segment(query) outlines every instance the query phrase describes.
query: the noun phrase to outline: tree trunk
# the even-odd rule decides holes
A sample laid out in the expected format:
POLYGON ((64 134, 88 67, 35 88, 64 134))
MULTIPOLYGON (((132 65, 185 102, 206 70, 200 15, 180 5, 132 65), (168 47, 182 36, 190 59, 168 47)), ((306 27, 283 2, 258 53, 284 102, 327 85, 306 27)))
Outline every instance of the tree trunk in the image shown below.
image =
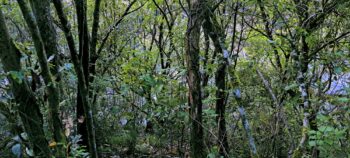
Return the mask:
MULTIPOLYGON (((240 117, 242 122, 243 127, 246 133, 248 139, 248 143, 250 148, 251 153, 251 157, 256 157, 258 156, 256 147, 255 143, 254 138, 251 133, 251 130, 248 119, 247 119, 245 110, 243 101, 242 100, 241 92, 239 87, 236 84, 237 88, 233 91, 234 97, 238 105, 238 112, 240 113, 240 117)), ((235 82, 236 78, 235 79, 233 76, 232 81, 235 82)), ((239 83, 234 83, 237 84, 239 83)))
MULTIPOLYGON (((55 142, 56 141, 66 145, 67 141, 63 131, 64 131, 62 127, 61 121, 59 117, 59 103, 60 99, 59 86, 60 79, 59 66, 59 54, 56 31, 53 25, 50 6, 50 2, 47 0, 40 1, 32 0, 31 1, 38 25, 42 39, 44 38, 43 43, 48 56, 54 56, 52 61, 53 67, 51 71, 53 75, 53 80, 58 84, 54 92, 55 94, 49 94, 52 95, 56 95, 55 97, 51 97, 49 101, 54 103, 54 108, 55 114, 52 116, 53 130, 55 142)), ((64 150, 62 145, 63 155, 65 150, 64 150)))
MULTIPOLYGON (((299 39, 297 44, 300 45, 299 49, 294 51, 293 58, 295 62, 295 66, 294 66, 297 70, 297 76, 296 80, 298 84, 299 88, 301 104, 300 104, 302 109, 301 111, 303 115, 302 128, 302 136, 297 149, 293 155, 297 157, 302 155, 304 156, 308 155, 308 151, 307 147, 309 139, 308 133, 310 128, 310 122, 313 114, 312 109, 310 105, 309 94, 309 87, 307 81, 307 74, 308 70, 309 60, 310 47, 306 41, 307 37, 311 35, 313 30, 318 26, 310 24, 313 22, 308 22, 307 24, 303 24, 305 19, 309 18, 308 6, 307 1, 301 1, 297 4, 299 7, 297 11, 299 18, 299 27, 305 30, 305 33, 298 35, 299 39), (300 6, 305 7, 301 9, 300 6)), ((317 126, 315 120, 313 120, 314 126, 312 126, 313 130, 317 131, 317 126)), ((317 147, 312 147, 312 151, 317 151, 314 153, 318 153, 317 147)), ((317 156, 319 154, 316 154, 316 158, 317 156)))
MULTIPOLYGON (((18 108, 19 114, 23 124, 25 130, 29 137, 30 142, 33 144, 33 150, 36 156, 43 157, 51 157, 51 152, 48 146, 48 143, 45 137, 43 126, 42 114, 41 114, 38 102, 29 87, 27 81, 23 78, 19 80, 15 80, 10 77, 8 77, 11 83, 12 89, 16 102, 19 104, 18 108)), ((0 56, 4 69, 7 73, 16 72, 21 73, 20 57, 20 53, 10 38, 8 32, 3 14, 0 9, 0 56)))
MULTIPOLYGON (((59 110, 60 96, 59 90, 55 81, 54 81, 49 68, 45 48, 47 48, 51 51, 54 51, 54 46, 50 45, 45 46, 42 37, 48 37, 47 41, 48 40, 54 40, 52 34, 51 29, 50 31, 49 21, 46 21, 47 24, 44 24, 43 20, 49 20, 49 14, 46 9, 41 2, 41 4, 33 3, 35 7, 36 12, 41 15, 37 17, 37 18, 41 25, 40 26, 41 29, 44 29, 44 32, 39 32, 38 26, 36 20, 35 22, 34 16, 29 9, 26 3, 22 0, 17 0, 28 27, 35 46, 38 59, 41 68, 42 76, 47 87, 49 107, 49 120, 51 128, 50 128, 54 135, 54 141, 62 143, 66 143, 66 140, 59 115, 59 110)), ((63 156, 65 153, 65 151, 62 144, 58 148, 57 156, 63 156)), ((56 48, 56 54, 57 52, 57 46, 56 48)))
POLYGON ((187 77, 189 89, 188 103, 190 107, 190 116, 192 120, 191 123, 191 134, 190 138, 191 150, 191 157, 196 158, 201 158, 206 156, 204 149, 203 137, 202 116, 201 79, 199 68, 199 53, 200 49, 199 47, 200 35, 200 31, 202 20, 202 16, 201 6, 203 2, 200 0, 191 0, 190 9, 190 13, 187 26, 186 39, 186 58, 188 75, 187 77))
MULTIPOLYGON (((82 64, 86 87, 89 88, 89 61, 90 57, 89 46, 89 37, 87 25, 86 10, 87 9, 86 2, 83 0, 75 0, 76 9, 77 15, 78 26, 79 46, 79 58, 82 64)), ((82 141, 79 143, 84 146, 85 146, 89 149, 87 126, 85 119, 84 113, 85 113, 82 102, 82 94, 81 94, 79 86, 78 85, 77 100, 76 110, 77 122, 77 131, 81 136, 82 141)))
MULTIPOLYGON (((215 53, 220 55, 218 58, 218 68, 215 75, 215 84, 217 88, 216 97, 216 110, 217 118, 216 118, 218 125, 218 132, 219 138, 218 143, 219 149, 220 147, 219 153, 221 156, 228 157, 229 145, 228 147, 226 128, 225 111, 226 91, 226 73, 227 75, 226 69, 228 65, 228 59, 229 55, 227 50, 224 44, 224 32, 223 30, 216 21, 216 19, 211 10, 206 9, 206 17, 204 22, 203 27, 212 40, 214 44, 215 48, 215 53)), ((205 8, 211 8, 209 5, 205 8)))
MULTIPOLYGON (((95 2, 95 6, 93 16, 93 22, 91 34, 90 51, 89 71, 90 75, 89 78, 89 82, 92 83, 93 83, 94 79, 94 75, 96 75, 96 62, 98 58, 98 55, 96 51, 97 45, 98 29, 99 31, 100 8, 101 0, 96 0, 95 2)), ((91 98, 92 95, 90 95, 91 98)), ((91 94, 93 93, 89 93, 91 94)))
POLYGON ((72 61, 74 65, 75 71, 77 75, 78 79, 78 88, 81 95, 83 110, 84 108, 84 116, 87 126, 88 141, 89 149, 90 156, 93 158, 97 158, 98 156, 96 142, 95 134, 95 130, 93 118, 93 114, 89 103, 89 93, 88 88, 86 82, 89 82, 86 79, 82 65, 75 47, 74 41, 70 28, 68 21, 63 11, 63 5, 61 1, 62 0, 53 0, 58 16, 62 25, 63 31, 67 40, 71 55, 72 61))
POLYGON ((243 127, 246 132, 247 138, 248 136, 248 141, 252 157, 253 157, 257 156, 257 152, 255 142, 253 136, 252 137, 250 126, 247 118, 246 117, 246 113, 244 107, 241 105, 239 105, 238 110, 239 111, 242 122, 243 127))
POLYGON ((50 61, 53 66, 53 68, 51 68, 51 73, 52 73, 55 80, 55 81, 59 82, 61 78, 60 77, 58 70, 59 70, 59 66, 60 58, 57 40, 57 34, 55 28, 53 24, 53 18, 51 15, 50 1, 48 0, 38 1, 34 0, 30 0, 30 1, 32 5, 32 9, 35 16, 42 39, 47 57, 52 57, 54 58, 50 61))
POLYGON ((220 148, 219 152, 221 156, 227 157, 228 155, 229 148, 228 146, 226 129, 225 112, 226 89, 225 83, 226 73, 226 66, 225 61, 226 60, 223 59, 219 60, 219 67, 216 73, 215 79, 215 83, 217 88, 216 97, 216 108, 217 120, 219 131, 218 129, 219 138, 218 143, 220 148))

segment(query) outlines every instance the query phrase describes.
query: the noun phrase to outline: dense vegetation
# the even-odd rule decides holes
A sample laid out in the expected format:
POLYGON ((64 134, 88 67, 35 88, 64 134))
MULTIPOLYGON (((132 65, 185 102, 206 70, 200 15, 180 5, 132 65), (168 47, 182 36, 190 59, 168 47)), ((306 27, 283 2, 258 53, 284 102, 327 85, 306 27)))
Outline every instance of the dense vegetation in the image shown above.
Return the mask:
POLYGON ((294 157, 350 157, 350 86, 350 53, 350 1, 346 0, 0 0, 0 157, 188 157, 197 158, 210 157, 294 157))

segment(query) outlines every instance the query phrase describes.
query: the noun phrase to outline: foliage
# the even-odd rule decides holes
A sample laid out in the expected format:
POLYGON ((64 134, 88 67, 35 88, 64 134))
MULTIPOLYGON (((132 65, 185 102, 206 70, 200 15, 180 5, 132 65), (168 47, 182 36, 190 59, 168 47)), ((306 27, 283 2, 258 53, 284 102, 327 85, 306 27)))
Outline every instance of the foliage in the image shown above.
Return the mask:
MULTIPOLYGON (((193 154, 191 145, 196 142, 192 138, 197 136, 203 140, 203 153, 198 153, 210 158, 219 157, 312 157, 349 157, 350 140, 349 135, 350 114, 349 103, 350 63, 349 65, 350 3, 346 0, 309 1, 303 0, 238 0, 234 1, 208 0, 197 6, 198 0, 181 1, 161 0, 101 0, 98 8, 97 0, 86 0, 86 21, 82 22, 78 21, 78 13, 81 0, 43 1, 49 3, 47 16, 52 16, 52 24, 56 40, 51 40, 39 27, 39 17, 33 0, 22 0, 33 14, 40 38, 36 41, 17 1, 11 0, 0 0, 0 9, 5 21, 0 26, 6 26, 10 39, 9 43, 0 36, 0 157, 25 157, 35 153, 33 140, 17 141, 18 135, 29 132, 25 125, 35 116, 27 116, 29 112, 36 112, 43 135, 29 133, 45 140, 44 147, 48 147, 53 157, 61 150, 70 157, 93 157, 87 141, 93 138, 85 136, 78 124, 92 122, 89 133, 95 133, 99 157, 186 157, 193 154), (84 95, 90 111, 78 117, 78 113, 85 110, 80 109, 82 88, 87 88, 84 95), (53 2, 62 2, 63 12, 69 25, 64 26, 57 7, 53 2), (61 134, 68 140, 65 144, 54 139, 57 127, 63 127, 61 134), (57 41, 57 53, 51 52, 44 45, 48 41, 57 41), (203 105, 192 110, 190 106, 191 100, 198 96, 203 105), (199 30, 199 39, 193 37, 192 21, 199 30), (12 69, 14 63, 7 63, 13 56, 19 63, 19 69, 12 69), (198 42, 198 52, 187 53, 193 48, 190 42, 198 42), (58 122, 63 126, 54 126, 53 114, 59 115, 58 122), (197 128, 203 130, 203 136, 190 134, 197 128), (86 24, 88 37, 81 33, 80 26, 86 24), (56 100, 52 100, 52 86, 59 96, 56 100), (39 56, 40 48, 44 50, 47 60, 39 56), (51 75, 45 75, 45 69, 42 63, 46 63, 51 75), (190 82, 192 75, 198 75, 197 82, 190 82), (72 49, 76 51, 78 59, 75 60, 72 49), (226 148, 223 142, 222 137, 228 142, 226 148), (95 46, 91 37, 97 37, 95 46), (35 41, 42 44, 43 48, 37 46, 35 41), (94 23, 99 27, 93 32, 94 23), (256 149, 256 154, 252 149, 252 142, 256 149), (192 18, 198 16, 200 23, 192 18), (243 109, 245 113, 241 114, 238 108, 243 109), (64 30, 69 26, 69 32, 64 30), (84 79, 85 85, 80 85, 84 79), (35 108, 29 106, 35 103, 35 108)), ((88 130, 84 125, 83 130, 88 130)))

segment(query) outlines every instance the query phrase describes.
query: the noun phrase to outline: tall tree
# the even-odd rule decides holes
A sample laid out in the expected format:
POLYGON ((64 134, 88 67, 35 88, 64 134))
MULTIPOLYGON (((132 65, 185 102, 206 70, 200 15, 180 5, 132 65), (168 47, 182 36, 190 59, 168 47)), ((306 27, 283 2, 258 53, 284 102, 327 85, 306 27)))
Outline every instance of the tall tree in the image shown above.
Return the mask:
POLYGON ((40 111, 40 106, 36 98, 33 93, 30 89, 26 80, 23 75, 21 78, 19 75, 23 74, 20 61, 21 54, 11 39, 8 32, 6 25, 5 19, 0 8, 0 56, 5 70, 9 75, 8 79, 10 80, 15 100, 19 105, 17 108, 25 130, 29 137, 30 142, 33 144, 33 150, 35 155, 41 157, 51 157, 51 152, 48 146, 48 143, 45 137, 43 126, 43 120, 42 115, 40 111))
MULTIPOLYGON (((52 78, 56 85, 55 89, 52 93, 56 94, 47 94, 55 97, 53 98, 49 98, 51 102, 54 102, 54 104, 51 108, 54 114, 51 114, 52 119, 52 123, 54 136, 54 140, 60 143, 57 144, 63 149, 58 150, 64 154, 63 144, 67 144, 65 135, 64 135, 61 121, 59 117, 59 103, 61 98, 59 87, 61 79, 61 76, 59 72, 59 63, 60 57, 57 40, 57 34, 54 26, 53 25, 53 20, 51 14, 50 2, 46 0, 40 1, 31 0, 33 8, 32 9, 35 15, 38 26, 40 32, 41 38, 46 40, 42 40, 44 45, 45 51, 48 58, 53 58, 51 64, 53 65, 51 69, 52 78)), ((57 156, 62 156, 61 154, 57 156)))
POLYGON ((350 32, 344 32, 339 36, 335 38, 330 40, 331 42, 326 43, 322 45, 315 45, 308 41, 312 36, 320 27, 324 23, 326 18, 332 13, 338 9, 342 4, 346 4, 346 1, 341 0, 337 1, 327 1, 322 4, 322 12, 314 15, 309 9, 311 7, 309 2, 305 0, 294 0, 296 8, 296 12, 298 19, 298 27, 303 30, 298 32, 293 40, 294 44, 291 55, 295 63, 294 64, 295 69, 297 70, 296 79, 299 88, 300 96, 303 118, 302 125, 302 137, 300 141, 299 146, 295 153, 296 153, 297 157, 300 151, 303 155, 307 155, 309 153, 314 157, 319 157, 319 151, 316 146, 313 146, 311 152, 307 151, 306 145, 309 141, 309 137, 308 133, 309 129, 314 131, 318 131, 317 123, 316 118, 317 110, 311 106, 310 97, 310 92, 309 92, 311 80, 308 78, 309 66, 310 62, 315 59, 314 58, 322 49, 348 35, 350 32))
MULTIPOLYGON (((86 126, 88 138, 87 141, 88 141, 88 145, 90 156, 94 158, 98 157, 97 149, 95 132, 95 128, 93 116, 93 113, 91 109, 91 105, 89 101, 89 90, 86 82, 88 82, 87 78, 84 73, 84 69, 83 67, 82 60, 79 56, 78 52, 75 47, 75 43, 71 31, 69 23, 66 16, 63 11, 63 5, 61 0, 54 0, 53 2, 58 16, 62 25, 62 28, 66 38, 70 52, 72 61, 78 78, 78 89, 81 97, 81 101, 84 112, 84 121, 86 121, 86 126)), ((83 36, 82 39, 84 39, 83 36)))
MULTIPOLYGON (((85 0, 75 0, 76 11, 77 15, 78 28, 79 46, 79 58, 81 62, 85 79, 85 83, 87 88, 89 89, 89 71, 90 49, 89 34, 88 32, 86 12, 87 12, 87 5, 85 0)), ((89 149, 87 126, 85 119, 84 112, 85 114, 82 102, 82 98, 80 90, 80 87, 78 86, 77 98, 77 102, 76 109, 78 122, 77 123, 77 128, 78 134, 80 134, 82 139, 81 144, 82 145, 87 146, 89 149)))
POLYGON ((219 154, 227 158, 229 149, 228 145, 226 129, 225 110, 225 104, 227 94, 226 91, 226 71, 228 63, 229 54, 225 46, 225 38, 224 31, 220 25, 219 25, 215 16, 212 9, 213 7, 207 4, 205 7, 205 22, 203 23, 203 27, 212 40, 214 44, 215 50, 215 54, 219 54, 218 61, 218 68, 215 75, 215 84, 217 88, 216 97, 216 112, 217 116, 216 121, 218 124, 218 145, 220 149, 219 154))
MULTIPOLYGON (((40 24, 40 28, 44 29, 48 29, 40 34, 40 29, 39 31, 38 25, 34 18, 34 16, 27 5, 24 0, 18 0, 19 5, 30 32, 31 36, 33 40, 41 70, 41 74, 43 78, 46 85, 49 105, 49 114, 50 126, 53 126, 52 131, 54 134, 54 141, 62 143, 66 143, 66 139, 63 130, 61 121, 59 117, 59 105, 60 101, 59 90, 56 82, 53 77, 48 65, 48 59, 46 53, 46 47, 51 51, 53 50, 55 46, 49 45, 45 46, 41 36, 46 35, 43 37, 50 37, 54 38, 52 34, 47 32, 52 31, 45 27, 49 27, 51 26, 45 26, 41 19, 45 17, 38 16, 37 19, 39 19, 40 24)), ((41 15, 47 17, 45 18, 49 18, 50 13, 43 8, 41 8, 34 3, 35 9, 37 12, 46 13, 41 15)), ((58 152, 58 156, 63 156, 65 152, 64 153, 63 145, 60 145, 58 152)), ((53 70, 57 73, 57 69, 53 70)), ((56 52, 51 52, 57 54, 57 50, 56 52)), ((50 22, 49 20, 45 22, 50 22)), ((38 4, 41 5, 43 4, 38 4)), ((50 19, 45 19, 48 20, 50 19)))
POLYGON ((201 25, 203 21, 203 13, 202 6, 205 1, 199 0, 190 0, 189 3, 189 14, 187 27, 186 38, 186 52, 187 74, 188 72, 187 79, 189 89, 188 100, 188 105, 190 106, 191 128, 191 137, 190 141, 191 147, 191 157, 196 158, 201 158, 206 156, 204 149, 203 131, 202 118, 202 107, 201 78, 199 68, 199 57, 200 45, 199 47, 201 25))

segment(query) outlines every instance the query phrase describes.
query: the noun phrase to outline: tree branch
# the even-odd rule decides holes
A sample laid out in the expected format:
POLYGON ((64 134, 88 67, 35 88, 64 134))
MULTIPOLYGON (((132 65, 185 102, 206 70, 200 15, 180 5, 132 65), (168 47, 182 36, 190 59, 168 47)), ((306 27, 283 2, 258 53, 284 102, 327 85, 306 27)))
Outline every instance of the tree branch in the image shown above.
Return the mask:
POLYGON ((135 9, 131 11, 130 10, 133 5, 137 2, 137 0, 133 0, 128 6, 121 17, 120 18, 112 27, 107 33, 103 39, 101 45, 96 54, 100 54, 104 46, 110 35, 117 27, 122 21, 126 16, 138 10, 143 7, 145 3, 142 4, 142 5, 135 9))

